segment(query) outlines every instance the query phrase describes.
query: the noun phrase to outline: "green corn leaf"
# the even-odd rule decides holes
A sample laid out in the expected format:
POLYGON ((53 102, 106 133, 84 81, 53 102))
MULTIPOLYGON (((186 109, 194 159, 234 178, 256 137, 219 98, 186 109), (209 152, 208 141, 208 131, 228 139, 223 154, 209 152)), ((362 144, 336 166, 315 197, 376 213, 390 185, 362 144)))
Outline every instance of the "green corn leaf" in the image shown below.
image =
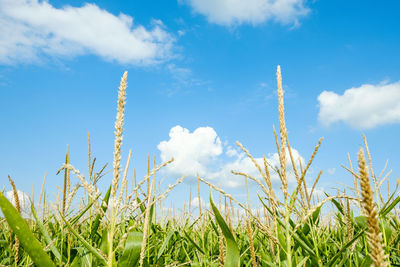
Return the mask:
POLYGON ((354 218, 355 221, 357 226, 362 228, 366 228, 367 226, 367 220, 366 216, 360 215, 362 216, 358 216, 354 218))
POLYGON ((191 243, 195 246, 197 250, 199 250, 203 255, 204 253, 204 252, 200 247, 190 236, 185 230, 183 230, 186 237, 190 242, 191 243))
MULTIPOLYGON (((315 257, 316 256, 314 251, 307 245, 301 237, 290 228, 289 229, 289 230, 292 236, 300 246, 310 254, 315 257)), ((286 224, 277 216, 276 218, 278 223, 284 228, 286 229, 286 224)), ((273 214, 273 213, 269 207, 264 203, 260 197, 259 197, 262 203, 269 213, 273 214)))
POLYGON ((48 232, 42 223, 38 218, 33 205, 31 205, 31 211, 34 218, 36 222, 38 227, 42 234, 46 242, 46 243, 50 248, 54 255, 60 263, 61 261, 61 255, 60 253, 54 245, 54 244, 48 232))
POLYGON ((98 199, 100 195, 99 195, 89 203, 84 209, 71 219, 71 223, 69 223, 73 226, 87 211, 91 208, 94 203, 98 199))
POLYGON ((126 241, 124 250, 119 262, 119 266, 122 267, 133 267, 138 266, 141 248, 143 237, 143 233, 141 232, 137 232, 131 231, 133 232, 129 232, 128 237, 126 241))
POLYGON ((102 233, 101 240, 99 248, 102 252, 106 255, 108 251, 108 232, 106 228, 104 228, 102 233))
POLYGON ((335 266, 349 266, 349 258, 347 257, 343 257, 338 264, 338 265, 335 266), (346 262, 347 260, 347 264, 345 264, 346 262))
POLYGON ((141 203, 141 204, 140 205, 140 209, 143 214, 145 211, 144 203, 143 202, 142 204, 141 201, 137 196, 136 202, 138 203, 141 203))
MULTIPOLYGON (((280 267, 275 263, 273 263, 273 262, 269 260, 265 260, 264 262, 266 265, 264 266, 273 267, 280 267)), ((249 264, 248 266, 250 266, 249 264)))
POLYGON ((4 247, 8 246, 9 242, 6 240, 0 240, 0 247, 4 247))
POLYGON ((392 228, 391 228, 389 223, 387 221, 383 220, 382 219, 381 229, 382 233, 386 234, 385 235, 385 239, 387 240, 391 240, 391 239, 393 232, 392 228))
POLYGON ((28 253, 32 260, 37 266, 41 266, 45 267, 50 266, 55 266, 50 258, 43 249, 40 242, 34 236, 26 222, 21 216, 16 209, 0 191, 0 207, 11 229, 15 233, 24 249, 28 253))
POLYGON ((322 206, 319 207, 313 212, 312 217, 312 223, 315 224, 316 224, 317 220, 318 220, 319 216, 322 206))
POLYGON ((81 265, 80 261, 80 257, 79 256, 75 256, 75 257, 70 266, 71 267, 80 267, 81 265))
POLYGON ((57 235, 55 234, 57 233, 54 227, 52 222, 50 221, 53 217, 54 216, 49 216, 51 217, 47 220, 48 222, 47 224, 49 228, 53 235, 57 235))
MULTIPOLYGON (((333 199, 331 200, 333 204, 337 207, 338 211, 343 215, 345 215, 343 209, 343 208, 339 202, 337 200, 333 199)), ((330 195, 325 192, 325 195, 328 197, 330 197, 330 195)))
POLYGON ((371 266, 373 262, 371 258, 369 257, 371 256, 366 256, 362 262, 360 266, 361 267, 369 267, 371 266))
MULTIPOLYGON (((148 223, 148 228, 149 230, 152 229, 153 223, 154 206, 154 205, 154 204, 150 206, 149 218, 147 219, 149 220, 148 223)), ((154 199, 153 197, 152 201, 154 199)))
POLYGON ((391 201, 396 193, 396 192, 397 191, 393 192, 387 200, 383 205, 382 207, 381 205, 380 214, 381 214, 383 210, 385 210, 388 206, 389 204, 390 206, 391 201))
POLYGON ((192 229, 196 223, 200 220, 201 217, 199 217, 195 220, 194 220, 192 224, 190 224, 190 226, 188 228, 192 229))
POLYGON ((395 200, 384 209, 381 210, 380 213, 382 216, 386 216, 400 201, 400 196, 398 196, 395 200))
POLYGON ((106 214, 105 213, 107 209, 110 196, 111 192, 111 185, 110 185, 102 202, 102 213, 97 215, 92 225, 92 227, 90 237, 93 240, 97 232, 97 230, 100 224, 102 214, 106 214))
POLYGON ((336 254, 330 261, 328 264, 328 266, 332 266, 336 261, 338 257, 342 255, 342 253, 358 239, 365 231, 365 229, 364 229, 359 233, 351 240, 339 250, 336 254))
POLYGON ((240 262, 240 254, 238 246, 231 231, 215 205, 212 198, 212 194, 210 192, 210 202, 215 218, 217 222, 220 227, 226 241, 226 254, 224 267, 235 267, 239 266, 240 262))
POLYGON ((219 235, 219 233, 217 227, 213 221, 210 215, 209 216, 209 222, 210 222, 213 229, 217 236, 219 235))
POLYGON ((92 266, 91 261, 90 253, 86 248, 82 247, 77 247, 76 250, 78 251, 80 258, 79 256, 80 263, 80 267, 90 267, 92 266))
POLYGON ((161 246, 157 256, 157 261, 159 260, 163 253, 165 249, 173 235, 174 235, 175 231, 171 230, 168 233, 161 246))
POLYGON ((82 237, 79 233, 75 231, 71 225, 66 221, 64 217, 60 214, 61 217, 64 222, 71 233, 81 242, 83 246, 87 248, 100 262, 104 264, 106 263, 106 259, 105 258, 97 249, 93 247, 87 242, 85 238, 82 237))
POLYGON ((281 250, 285 252, 286 254, 286 241, 285 230, 282 230, 282 226, 281 225, 277 225, 277 235, 279 243, 281 250))
POLYGON ((309 259, 309 256, 308 256, 304 258, 295 266, 300 267, 305 266, 306 261, 309 259))

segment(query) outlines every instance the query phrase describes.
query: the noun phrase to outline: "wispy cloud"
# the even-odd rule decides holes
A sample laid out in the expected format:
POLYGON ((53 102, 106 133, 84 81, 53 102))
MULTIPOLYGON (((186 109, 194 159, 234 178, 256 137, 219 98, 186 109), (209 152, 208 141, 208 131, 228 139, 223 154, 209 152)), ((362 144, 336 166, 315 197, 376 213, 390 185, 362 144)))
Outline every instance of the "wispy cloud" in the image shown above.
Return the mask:
POLYGON ((341 95, 331 91, 324 91, 318 96, 319 106, 320 109, 318 117, 320 122, 327 126, 341 121, 357 129, 367 129, 388 124, 400 123, 400 82, 388 84, 384 83, 376 85, 369 84, 365 84, 359 87, 348 89, 341 95))
POLYGON ((134 65, 153 64, 163 61, 171 57, 174 43, 174 37, 166 31, 165 27, 160 20, 153 20, 151 29, 147 29, 141 25, 134 25, 132 17, 124 14, 114 15, 94 4, 86 4, 81 7, 66 6, 62 8, 55 8, 46 1, 30 0, 0 0, 0 64, 7 64, 25 63, 41 61, 44 57, 71 57, 79 55, 91 54, 99 56, 105 60, 134 65))
POLYGON ((255 25, 267 22, 268 21, 274 21, 283 24, 291 24, 295 25, 299 24, 299 19, 307 14, 311 11, 305 5, 305 0, 276 0, 272 1, 268 0, 249 0, 245 1, 239 0, 181 0, 178 2, 185 3, 191 6, 194 12, 204 15, 209 22, 225 26, 233 26, 243 24, 250 24, 255 25))
POLYGON ((166 92, 169 97, 183 90, 188 91, 195 89, 195 88, 207 86, 208 87, 209 82, 196 78, 193 74, 192 70, 188 68, 178 66, 174 62, 166 65, 167 70, 170 74, 173 80, 171 85, 166 92))

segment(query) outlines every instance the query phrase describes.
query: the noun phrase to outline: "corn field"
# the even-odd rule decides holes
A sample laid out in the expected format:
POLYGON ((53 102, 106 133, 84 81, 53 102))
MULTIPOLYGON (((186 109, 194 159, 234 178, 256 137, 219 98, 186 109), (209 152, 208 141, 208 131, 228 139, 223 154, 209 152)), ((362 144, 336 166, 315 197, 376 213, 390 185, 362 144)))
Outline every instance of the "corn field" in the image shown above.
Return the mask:
POLYGON ((313 194, 321 174, 314 177, 314 183, 307 185, 306 176, 322 142, 320 138, 306 165, 299 168, 292 155, 285 119, 281 72, 279 65, 277 71, 277 90, 279 109, 279 130, 274 132, 280 166, 272 166, 265 157, 262 167, 241 143, 237 142, 238 146, 254 163, 262 179, 255 178, 245 173, 233 172, 246 180, 255 182, 259 188, 258 198, 261 209, 253 209, 249 203, 239 202, 226 191, 209 182, 206 177, 197 177, 199 203, 195 213, 190 206, 178 212, 165 209, 165 200, 186 177, 181 177, 173 184, 161 190, 159 182, 160 170, 173 162, 173 158, 158 164, 155 159, 153 169, 149 161, 147 173, 143 179, 134 179, 129 189, 127 176, 131 155, 130 151, 124 167, 121 161, 121 152, 127 82, 127 71, 122 77, 119 89, 115 127, 114 159, 112 169, 113 177, 106 192, 100 192, 97 183, 107 171, 107 167, 96 169, 90 150, 90 136, 88 147, 88 170, 84 173, 77 170, 69 160, 69 152, 66 153, 65 162, 57 172, 64 177, 64 184, 60 186, 60 196, 52 202, 43 191, 44 181, 38 202, 30 202, 30 217, 22 216, 17 187, 10 176, 9 181, 14 193, 13 204, 6 198, 4 192, 0 192, 0 206, 3 216, 0 220, 0 266, 216 266, 294 266, 400 266, 400 228, 398 179, 395 187, 384 193, 382 187, 389 179, 390 172, 375 173, 366 137, 362 136, 365 146, 359 150, 356 163, 349 162, 347 168, 349 180, 354 181, 350 190, 339 190, 335 195, 325 194, 323 198, 316 199, 313 194), (200 183, 210 187, 208 203, 200 202, 200 183), (288 186, 288 167, 293 169, 297 182, 295 188, 288 186), (271 181, 271 173, 279 174, 281 184, 280 191, 273 187, 271 181), (285 166, 290 158, 291 166, 285 166))

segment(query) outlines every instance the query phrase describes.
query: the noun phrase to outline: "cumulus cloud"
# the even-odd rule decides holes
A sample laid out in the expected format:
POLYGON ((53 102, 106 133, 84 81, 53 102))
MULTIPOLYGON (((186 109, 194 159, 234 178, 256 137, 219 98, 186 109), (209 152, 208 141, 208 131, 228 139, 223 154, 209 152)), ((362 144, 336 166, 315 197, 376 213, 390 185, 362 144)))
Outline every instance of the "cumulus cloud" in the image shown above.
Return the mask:
POLYGON ((73 56, 91 54, 99 56, 106 60, 129 64, 150 64, 159 62, 171 56, 171 51, 174 39, 165 29, 161 21, 154 19, 150 30, 141 25, 134 25, 132 17, 121 13, 117 17, 94 4, 85 4, 81 7, 64 6, 63 8, 55 8, 46 1, 32 0, 0 0, 0 63, 7 64, 14 64, 20 62, 27 62, 38 61, 44 56, 73 56))
MULTIPOLYGON (((250 159, 242 152, 233 148, 227 144, 223 145, 215 130, 210 127, 200 127, 192 132, 180 126, 175 126, 170 131, 169 135, 170 139, 166 141, 162 141, 158 146, 163 162, 174 156, 174 162, 168 165, 165 170, 168 174, 176 176, 186 175, 190 177, 196 177, 197 172, 202 177, 212 180, 219 185, 233 188, 245 185, 243 177, 232 174, 232 170, 245 173, 257 179, 262 178, 259 172, 250 159)), ((269 164, 275 167, 279 167, 279 157, 277 153, 267 155, 267 160, 269 164)), ((288 176, 289 183, 293 183, 296 181, 291 168, 292 165, 290 160, 288 151, 286 151, 287 156, 288 176)), ((292 154, 296 164, 300 161, 304 166, 304 159, 296 149, 292 148, 292 154)), ((280 183, 280 177, 272 170, 270 170, 272 183, 280 183)), ((264 165, 263 157, 255 158, 260 167, 264 165)))
POLYGON ((305 0, 249 0, 245 1, 239 0, 182 0, 182 2, 188 3, 192 8, 194 12, 204 15, 209 22, 219 24, 217 25, 231 26, 245 23, 255 25, 263 23, 267 21, 273 21, 284 24, 293 24, 297 25, 300 18, 308 14, 309 10, 304 4, 305 0))
POLYGON ((352 88, 348 89, 341 95, 331 91, 324 91, 318 96, 319 106, 319 121, 323 124, 328 126, 336 122, 343 122, 355 128, 362 129, 367 129, 387 124, 400 123, 400 82, 374 85, 370 84, 366 84, 356 88, 352 88))
POLYGON ((170 130, 169 137, 171 138, 167 141, 162 141, 157 147, 161 153, 161 158, 164 162, 172 157, 174 158, 174 162, 166 167, 168 172, 175 175, 183 175, 196 176, 197 172, 201 176, 205 175, 209 172, 208 167, 214 158, 222 154, 222 145, 220 139, 214 129, 210 127, 203 127, 197 128, 194 132, 190 133, 189 130, 179 126, 175 126, 170 130))

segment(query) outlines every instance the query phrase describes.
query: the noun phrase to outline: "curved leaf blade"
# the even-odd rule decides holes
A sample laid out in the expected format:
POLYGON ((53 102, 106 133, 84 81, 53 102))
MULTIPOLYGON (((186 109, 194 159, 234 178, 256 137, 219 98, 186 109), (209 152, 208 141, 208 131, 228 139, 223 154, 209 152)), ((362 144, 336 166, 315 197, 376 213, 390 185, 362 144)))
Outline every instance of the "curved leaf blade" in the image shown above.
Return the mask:
POLYGON ((0 207, 11 229, 15 233, 24 249, 29 255, 33 261, 37 266, 55 266, 51 259, 43 249, 40 243, 33 234, 30 229, 25 220, 21 216, 16 209, 0 191, 0 207))
POLYGON ((210 201, 211 205, 215 218, 217 222, 220 227, 226 241, 226 248, 225 267, 238 267, 240 263, 240 252, 238 246, 230 229, 218 210, 213 201, 211 193, 210 194, 210 201))
MULTIPOLYGON (((95 219, 92 226, 90 237, 93 241, 93 239, 95 236, 99 227, 102 216, 101 214, 98 214, 95 219)), ((101 208, 103 213, 104 215, 107 209, 110 196, 111 192, 111 185, 110 185, 102 202, 102 204, 101 208)))
POLYGON ((54 255, 60 263, 63 260, 60 253, 54 245, 52 240, 51 239, 49 234, 42 223, 37 216, 36 212, 33 205, 31 205, 31 211, 34 218, 38 227, 42 234, 47 244, 50 248, 54 255))
POLYGON ((69 230, 82 244, 85 247, 102 263, 104 264, 106 263, 106 259, 105 258, 97 249, 93 247, 87 242, 85 238, 84 238, 76 231, 73 228, 65 219, 60 213, 60 215, 65 224, 69 230))
POLYGON ((126 241, 124 250, 120 260, 119 266, 122 267, 132 266, 133 267, 138 265, 142 243, 143 237, 143 233, 141 232, 137 232, 133 231, 131 232, 130 232, 126 241))

